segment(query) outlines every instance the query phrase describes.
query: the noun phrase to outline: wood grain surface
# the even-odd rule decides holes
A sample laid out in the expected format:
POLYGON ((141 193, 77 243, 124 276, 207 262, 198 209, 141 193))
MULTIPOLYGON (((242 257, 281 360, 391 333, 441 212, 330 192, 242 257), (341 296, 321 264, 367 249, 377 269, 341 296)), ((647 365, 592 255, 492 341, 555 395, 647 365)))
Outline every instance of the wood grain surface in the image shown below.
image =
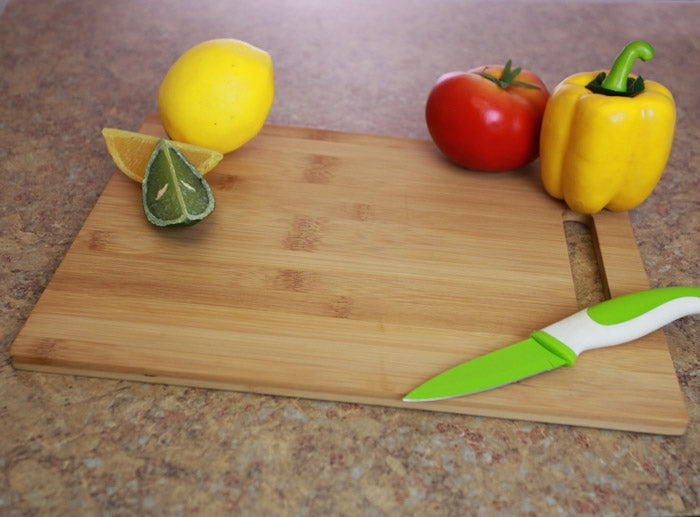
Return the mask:
MULTIPOLYGON (((475 356, 509 344, 578 310, 563 221, 582 220, 594 233, 607 292, 614 296, 649 287, 627 214, 601 213, 592 218, 580 218, 543 192, 535 165, 518 172, 493 174, 465 171, 444 161, 431 142, 268 125, 253 141, 231 154, 206 176, 216 197, 217 209, 208 219, 190 228, 157 228, 149 224, 142 210, 140 185, 116 171, 10 350, 15 368, 197 386, 664 434, 683 434, 689 420, 662 330, 630 344, 584 353, 575 364, 482 394, 431 403, 403 403, 403 395, 435 374, 475 356)), ((156 114, 145 120, 142 132, 163 136, 156 114)))

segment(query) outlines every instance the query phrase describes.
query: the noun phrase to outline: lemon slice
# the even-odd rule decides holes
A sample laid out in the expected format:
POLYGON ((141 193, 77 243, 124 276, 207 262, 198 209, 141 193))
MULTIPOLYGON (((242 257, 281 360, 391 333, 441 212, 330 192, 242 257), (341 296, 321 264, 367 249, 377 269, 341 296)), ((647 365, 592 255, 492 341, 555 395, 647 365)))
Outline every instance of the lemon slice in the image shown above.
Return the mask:
POLYGON ((197 170, 169 140, 161 139, 157 144, 148 162, 142 186, 142 198, 144 210, 149 221, 157 226, 179 226, 195 224, 210 215, 215 207, 215 201, 210 186, 197 170))
MULTIPOLYGON (((120 170, 134 181, 142 182, 148 162, 160 138, 155 136, 113 128, 104 128, 102 132, 109 153, 120 170)), ((203 175, 213 169, 223 159, 223 154, 217 151, 190 144, 172 141, 173 145, 180 150, 187 160, 203 175)))

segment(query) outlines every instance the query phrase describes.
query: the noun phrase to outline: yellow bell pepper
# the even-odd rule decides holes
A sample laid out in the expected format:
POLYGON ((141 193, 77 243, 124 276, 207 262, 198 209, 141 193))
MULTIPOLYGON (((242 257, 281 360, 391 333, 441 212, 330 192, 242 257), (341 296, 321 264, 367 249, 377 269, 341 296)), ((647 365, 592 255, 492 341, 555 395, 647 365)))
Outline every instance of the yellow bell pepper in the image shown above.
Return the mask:
POLYGON ((629 210, 641 204, 651 193, 656 186, 666 165, 672 145, 675 123, 675 104, 670 90, 658 83, 628 74, 636 58, 646 61, 655 55, 652 46, 642 41, 635 41, 627 45, 619 55, 609 73, 595 72, 575 74, 562 81, 552 92, 545 109, 540 136, 540 163, 542 180, 546 191, 553 197, 564 200, 572 210, 585 214, 597 213, 604 208, 614 211, 629 210))

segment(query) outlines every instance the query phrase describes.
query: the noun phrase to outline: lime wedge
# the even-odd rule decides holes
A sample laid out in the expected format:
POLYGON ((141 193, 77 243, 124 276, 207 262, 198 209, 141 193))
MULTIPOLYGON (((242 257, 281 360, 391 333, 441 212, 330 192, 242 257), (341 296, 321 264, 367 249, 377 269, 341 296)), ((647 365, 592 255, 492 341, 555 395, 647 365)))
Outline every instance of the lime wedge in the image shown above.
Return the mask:
POLYGON ((178 226, 195 224, 205 218, 213 212, 215 205, 214 197, 210 187, 203 177, 197 170, 169 140, 160 139, 148 162, 142 186, 142 197, 144 210, 149 221, 158 226, 178 226))

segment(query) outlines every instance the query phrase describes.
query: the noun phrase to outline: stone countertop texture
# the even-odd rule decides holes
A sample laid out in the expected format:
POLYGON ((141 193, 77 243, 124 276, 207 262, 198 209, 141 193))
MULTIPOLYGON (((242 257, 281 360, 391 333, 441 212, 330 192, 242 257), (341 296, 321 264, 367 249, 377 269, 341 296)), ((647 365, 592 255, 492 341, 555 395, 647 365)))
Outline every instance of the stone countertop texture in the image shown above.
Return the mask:
POLYGON ((686 317, 664 328, 691 420, 685 436, 670 437, 199 389, 16 371, 9 362, 9 348, 115 169, 99 131, 106 126, 137 131, 146 115, 157 110, 156 91, 170 64, 192 44, 214 37, 238 37, 269 51, 275 60, 277 93, 268 123, 428 139, 422 111, 430 87, 441 73, 509 59, 538 73, 550 89, 570 73, 607 67, 622 46, 635 38, 652 42, 657 56, 634 70, 667 85, 679 106, 674 146, 665 174, 651 197, 630 215, 651 286, 700 285, 700 97, 695 82, 700 53, 700 2, 565 2, 429 0, 170 1, 0 1, 0 440, 0 515, 682 515, 700 512, 700 318, 686 317))

